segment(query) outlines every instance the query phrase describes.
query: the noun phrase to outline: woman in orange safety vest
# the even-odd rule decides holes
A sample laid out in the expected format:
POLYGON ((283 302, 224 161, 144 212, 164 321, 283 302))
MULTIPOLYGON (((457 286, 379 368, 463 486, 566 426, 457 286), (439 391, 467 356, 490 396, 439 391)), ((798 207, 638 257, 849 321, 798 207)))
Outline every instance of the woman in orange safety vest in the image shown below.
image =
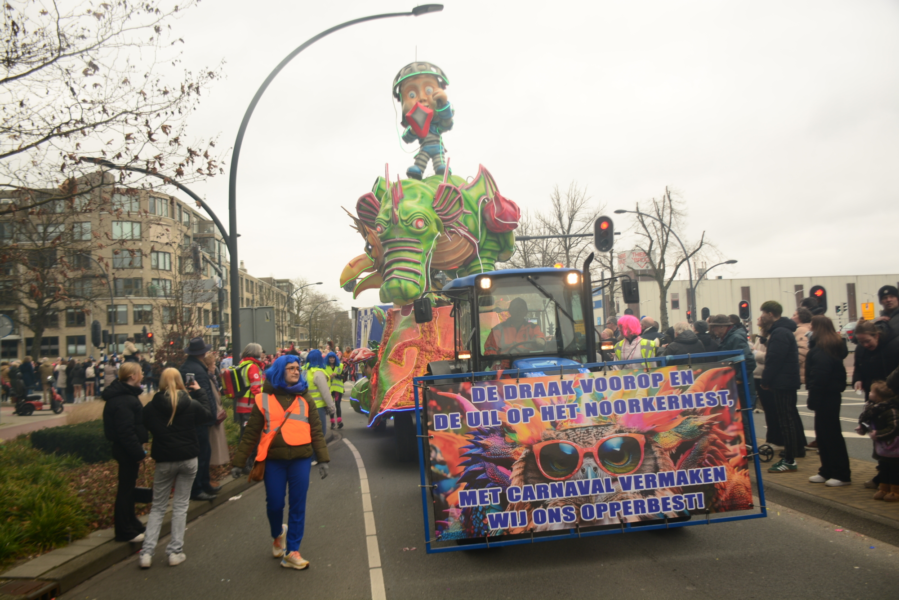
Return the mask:
POLYGON ((232 461, 232 475, 236 478, 240 477, 249 453, 256 447, 256 463, 264 462, 264 481, 266 493, 267 513, 273 540, 272 556, 282 558, 281 567, 304 569, 310 564, 298 553, 305 526, 306 498, 314 453, 321 477, 325 478, 328 474, 329 453, 322 432, 322 425, 297 356, 287 355, 278 358, 267 371, 262 392, 256 396, 250 419, 244 431, 244 436, 232 461), (288 524, 282 525, 285 497, 289 489, 288 524))

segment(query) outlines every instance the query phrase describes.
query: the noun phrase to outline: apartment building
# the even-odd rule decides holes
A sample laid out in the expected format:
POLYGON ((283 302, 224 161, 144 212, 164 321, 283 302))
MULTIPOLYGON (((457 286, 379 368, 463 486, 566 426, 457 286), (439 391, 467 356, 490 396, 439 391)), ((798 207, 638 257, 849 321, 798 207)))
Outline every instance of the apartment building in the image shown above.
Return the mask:
MULTIPOLYGON (((91 324, 96 318, 110 335, 108 350, 121 352, 128 336, 146 344, 145 349, 171 342, 186 345, 186 337, 199 334, 216 349, 228 346, 231 314, 227 248, 214 223, 195 209, 194 205, 157 191, 118 188, 111 181, 95 186, 80 199, 48 203, 33 215, 18 213, 0 218, 0 312, 14 321, 14 332, 0 341, 0 359, 21 358, 32 353, 33 332, 29 326, 39 317, 45 325, 38 356, 98 357, 105 350, 91 346, 91 324), (34 298, 54 295, 61 299, 35 317, 34 298), (152 346, 143 333, 152 333, 152 346), (37 288, 28 281, 39 281, 37 288)), ((254 277, 240 267, 240 307, 269 306, 276 307, 279 346, 298 341, 299 335, 292 312, 290 280, 254 277)), ((0 207, 10 205, 12 197, 0 198, 0 207)))

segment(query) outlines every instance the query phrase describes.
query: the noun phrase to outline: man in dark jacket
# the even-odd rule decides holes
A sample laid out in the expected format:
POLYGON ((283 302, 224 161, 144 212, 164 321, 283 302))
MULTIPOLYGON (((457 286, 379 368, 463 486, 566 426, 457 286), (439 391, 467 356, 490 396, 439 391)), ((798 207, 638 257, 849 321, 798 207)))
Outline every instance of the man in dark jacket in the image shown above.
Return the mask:
MULTIPOLYGON (((672 342, 662 351, 661 355, 666 356, 673 356, 693 354, 699 354, 705 352, 705 347, 693 331, 691 331, 689 323, 685 321, 676 323, 674 327, 675 336, 672 342)), ((680 365, 687 364, 691 361, 685 357, 685 359, 671 360, 666 363, 669 365, 680 365)))
POLYGON ((709 331, 709 324, 705 321, 702 320, 694 322, 693 329, 701 343, 703 344, 706 352, 714 352, 719 350, 719 342, 713 338, 709 331))
MULTIPOLYGON (((101 396, 106 402, 103 412, 104 433, 107 439, 112 442, 112 455, 119 465, 117 491, 114 512, 115 537, 117 541, 143 541, 144 526, 135 515, 135 488, 141 463, 147 455, 142 445, 148 441, 148 434, 142 419, 142 406, 139 397, 142 392, 140 385, 142 374, 138 366, 121 370, 119 377, 104 389, 101 396)), ((141 499, 146 503, 150 499, 141 499)))
POLYGON ((212 350, 212 346, 207 345, 201 337, 197 337, 190 340, 189 346, 185 351, 187 358, 180 370, 186 386, 189 373, 191 374, 204 393, 208 409, 212 417, 210 421, 205 423, 197 423, 197 434, 200 450, 198 457, 198 472, 193 484, 192 499, 207 501, 213 499, 219 488, 211 485, 210 477, 211 447, 209 437, 209 428, 213 426, 218 412, 215 403, 215 396, 212 390, 212 386, 204 360, 206 353, 212 350))
POLYGON ((641 319, 641 323, 642 331, 641 336, 643 339, 656 340, 661 337, 658 324, 653 318, 647 316, 641 319))
POLYGON ((784 457, 767 470, 772 473, 794 472, 799 469, 795 462, 795 457, 802 447, 797 437, 797 392, 801 385, 798 348, 794 333, 797 328, 796 323, 790 319, 782 316, 783 306, 775 301, 767 301, 761 305, 760 322, 768 332, 768 339, 765 365, 760 384, 766 389, 772 390, 774 397, 774 408, 777 412, 784 437, 784 457))
MULTIPOLYGON (((712 330, 712 335, 718 339, 717 351, 740 350, 744 355, 751 401, 747 402, 742 376, 742 369, 736 368, 737 375, 736 380, 738 394, 740 398, 742 408, 752 408, 755 403, 755 395, 753 375, 757 365, 754 354, 749 345, 743 328, 734 324, 727 315, 720 314, 709 317, 708 327, 712 330)), ((749 419, 744 419, 745 424, 749 419)))
POLYGON ((883 309, 880 316, 876 321, 886 335, 884 342, 899 336, 899 290, 896 286, 888 285, 884 285, 878 292, 878 297, 883 309))

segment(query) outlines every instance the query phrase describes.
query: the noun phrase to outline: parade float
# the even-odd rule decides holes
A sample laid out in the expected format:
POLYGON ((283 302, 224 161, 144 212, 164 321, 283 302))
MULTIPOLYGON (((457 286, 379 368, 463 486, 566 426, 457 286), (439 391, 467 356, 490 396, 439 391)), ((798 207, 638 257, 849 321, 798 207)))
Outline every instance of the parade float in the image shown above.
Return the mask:
MULTIPOLYGON (((368 413, 369 427, 377 428, 393 418, 398 460, 419 460, 427 552, 523 543, 697 524, 693 517, 701 514, 703 522, 765 517, 765 509, 753 504, 753 492, 765 503, 760 483, 754 492, 748 472, 754 461, 757 482, 762 481, 751 420, 746 418, 745 398, 751 397, 743 356, 733 352, 612 362, 598 357, 589 256, 581 268, 498 269, 498 265, 512 257, 520 212, 515 202, 503 196, 493 175, 482 165, 469 179, 452 173, 441 135, 453 128, 453 110, 446 93, 448 80, 442 69, 425 61, 406 65, 394 78, 394 96, 402 105, 403 141, 419 147, 404 179, 384 173, 347 213, 363 241, 363 252, 346 265, 339 283, 355 295, 377 289, 380 301, 389 305, 371 379, 353 389, 359 411, 368 413), (712 515, 725 512, 737 514, 713 520, 712 515)), ((611 229, 602 232, 597 221, 597 247, 611 248, 611 229)))

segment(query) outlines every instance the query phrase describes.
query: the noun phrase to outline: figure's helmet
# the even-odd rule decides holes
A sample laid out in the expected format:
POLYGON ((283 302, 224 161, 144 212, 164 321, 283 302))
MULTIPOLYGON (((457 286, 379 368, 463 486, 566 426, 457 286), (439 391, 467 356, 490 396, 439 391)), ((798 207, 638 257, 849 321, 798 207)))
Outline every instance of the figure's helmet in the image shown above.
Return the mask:
POLYGON ((437 66, 428 62, 414 62, 407 65, 400 70, 396 76, 393 83, 393 94, 396 100, 400 100, 400 86, 403 80, 419 75, 428 74, 436 76, 440 89, 445 89, 450 82, 442 70, 437 66))

